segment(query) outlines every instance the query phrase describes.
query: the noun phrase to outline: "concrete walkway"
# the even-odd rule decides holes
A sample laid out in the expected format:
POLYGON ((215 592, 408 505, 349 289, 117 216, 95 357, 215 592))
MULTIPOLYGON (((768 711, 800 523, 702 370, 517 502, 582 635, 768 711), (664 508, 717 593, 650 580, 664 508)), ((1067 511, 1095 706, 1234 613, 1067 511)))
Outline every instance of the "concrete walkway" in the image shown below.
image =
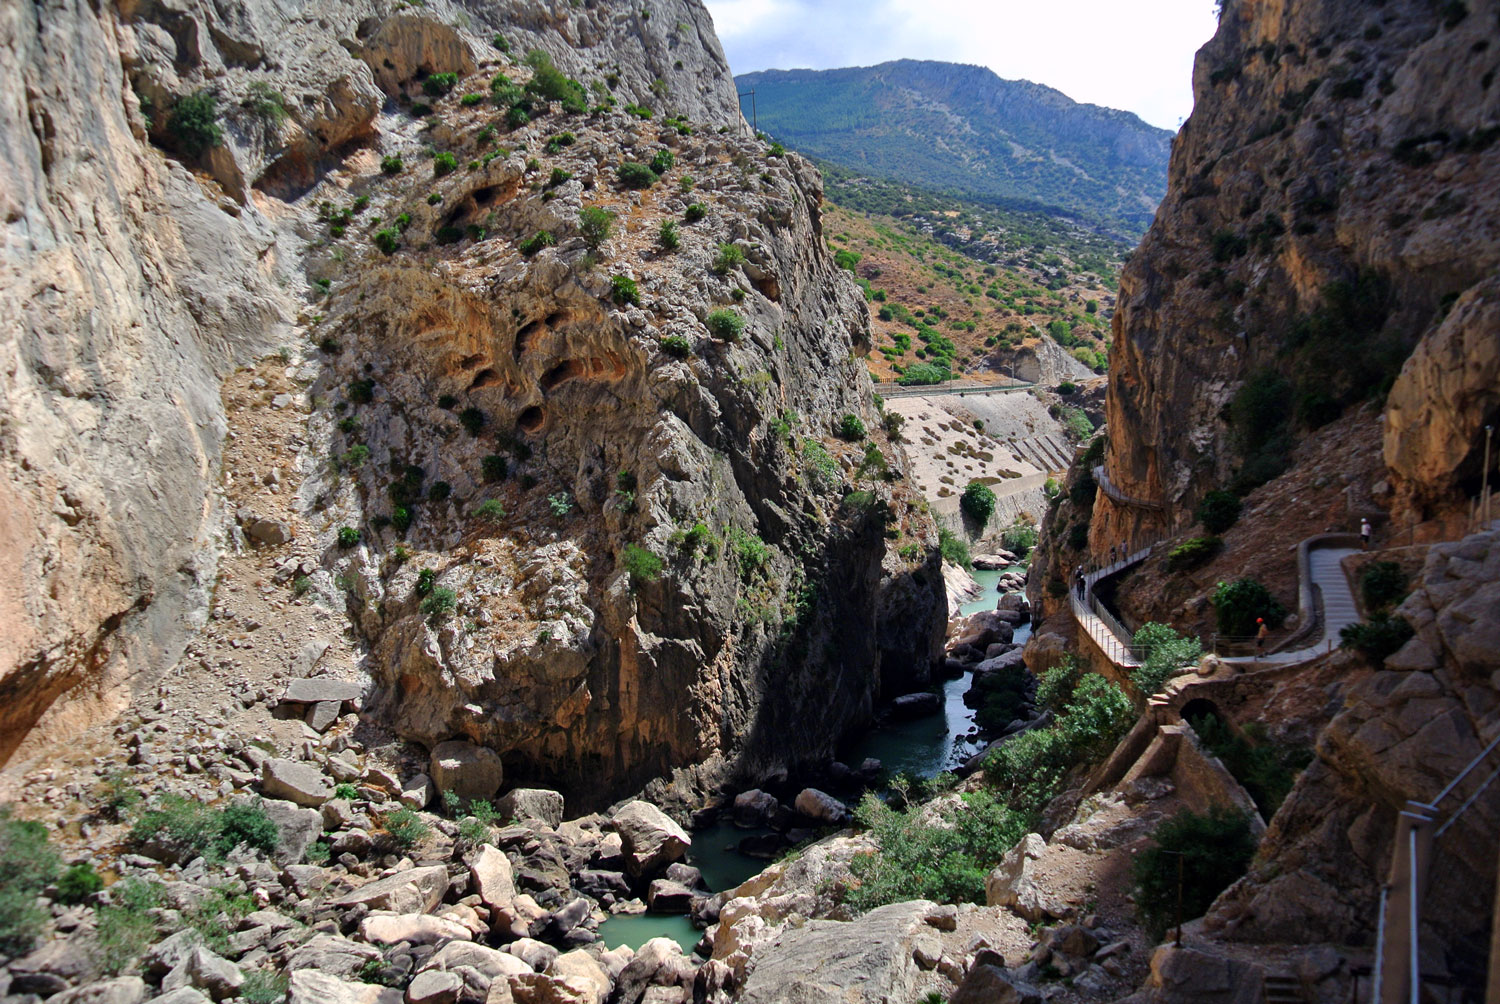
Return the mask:
MULTIPOLYGON (((1244 666, 1285 666, 1310 661, 1338 646, 1342 628, 1360 621, 1354 597, 1341 565, 1342 558, 1357 552, 1356 547, 1312 547, 1308 552, 1309 576, 1321 606, 1323 630, 1315 643, 1302 648, 1268 654, 1260 658, 1253 656, 1222 657, 1224 662, 1244 666)), ((1117 666, 1127 670, 1141 666, 1141 660, 1132 647, 1130 634, 1092 593, 1099 581, 1145 560, 1153 551, 1153 545, 1141 549, 1107 566, 1085 574, 1085 587, 1081 594, 1075 584, 1070 584, 1070 604, 1076 621, 1095 643, 1117 666)))

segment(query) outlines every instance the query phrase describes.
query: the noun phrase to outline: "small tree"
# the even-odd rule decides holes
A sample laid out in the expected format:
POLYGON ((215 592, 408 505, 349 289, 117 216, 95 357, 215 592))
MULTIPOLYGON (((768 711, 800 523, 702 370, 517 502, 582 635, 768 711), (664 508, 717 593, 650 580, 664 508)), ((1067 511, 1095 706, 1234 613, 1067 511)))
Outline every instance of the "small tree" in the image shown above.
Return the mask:
POLYGON ((675 221, 667 220, 662 222, 658 234, 658 245, 665 251, 676 251, 680 245, 680 234, 678 225, 675 221))
POLYGON ((1237 522, 1242 508, 1240 499, 1232 493, 1218 488, 1207 493, 1197 507, 1196 516, 1198 520, 1211 535, 1221 535, 1237 522))
POLYGON ((597 206, 590 206, 582 209, 579 214, 580 226, 580 233, 590 250, 598 250, 611 234, 616 217, 614 213, 597 206))
POLYGON ((223 137, 222 129, 218 122, 217 99, 208 90, 201 90, 177 100, 168 120, 167 127, 177 146, 186 154, 193 157, 200 156, 209 149, 221 145, 223 137))
POLYGON ((1167 624, 1147 623, 1137 630, 1132 643, 1144 656, 1142 665, 1131 671, 1131 680, 1143 699, 1160 691, 1165 682, 1184 668, 1195 663, 1202 654, 1202 647, 1198 639, 1180 635, 1167 624))
POLYGON ((1231 583, 1219 582, 1211 598, 1216 611, 1217 626, 1220 634, 1236 637, 1250 637, 1258 631, 1257 619, 1263 619, 1270 628, 1277 628, 1284 622, 1287 612, 1263 584, 1253 578, 1242 578, 1231 583))
POLYGON ((848 441, 856 441, 864 438, 867 432, 866 428, 861 420, 855 414, 847 413, 840 418, 835 430, 839 437, 848 441))
POLYGON ((621 184, 630 189, 647 189, 653 186, 659 179, 656 173, 647 165, 628 161, 620 164, 616 171, 621 184))
POLYGON ((655 581, 659 578, 663 565, 661 558, 640 545, 630 544, 624 548, 621 558, 621 566, 629 574, 632 589, 638 588, 641 584, 655 581))
POLYGON ((982 526, 988 523, 996 508, 996 495, 989 486, 978 480, 971 480, 966 487, 960 499, 960 507, 966 515, 982 526))
POLYGON ((1142 922, 1155 938, 1166 933, 1177 911, 1179 874, 1181 878, 1182 917, 1187 920, 1203 915, 1220 893, 1246 872, 1257 845, 1251 833, 1247 816, 1238 810, 1215 805, 1203 814, 1185 811, 1160 824, 1152 835, 1155 845, 1139 853, 1131 867, 1136 884, 1136 903, 1142 922))

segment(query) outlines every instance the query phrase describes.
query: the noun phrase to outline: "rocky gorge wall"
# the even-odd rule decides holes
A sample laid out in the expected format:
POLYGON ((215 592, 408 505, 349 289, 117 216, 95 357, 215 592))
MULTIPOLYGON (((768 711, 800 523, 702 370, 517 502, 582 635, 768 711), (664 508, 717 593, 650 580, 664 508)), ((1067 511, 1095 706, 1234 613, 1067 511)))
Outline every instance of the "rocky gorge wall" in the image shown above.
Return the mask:
POLYGON ((1385 451, 1391 474, 1378 500, 1401 524, 1430 522, 1432 536, 1457 529, 1477 488, 1484 423, 1495 419, 1492 334, 1484 334, 1500 252, 1496 220, 1500 117, 1494 6, 1390 2, 1246 0, 1227 3, 1217 35, 1197 53, 1194 109, 1173 146, 1169 194, 1123 274, 1110 366, 1108 476, 1127 495, 1164 504, 1165 516, 1114 505, 1101 494, 1092 536, 1094 553, 1144 526, 1185 526, 1198 499, 1211 488, 1272 477, 1295 441, 1364 399, 1386 404, 1385 451))
MULTIPOLYGON (((314 449, 368 449, 372 463, 303 486, 310 512, 325 512, 329 603, 353 596, 349 610, 371 643, 375 696, 406 736, 431 743, 462 734, 499 747, 521 774, 592 787, 642 782, 688 762, 755 774, 828 753, 848 724, 868 718, 875 700, 923 684, 946 616, 933 529, 903 485, 856 469, 864 456, 830 435, 844 412, 879 426, 859 357, 869 347, 866 312, 822 246, 817 172, 741 138, 737 96, 706 11, 697 2, 555 3, 237 5, 128 3, 95 8, 63 3, 6 12, 5 152, 18 168, 6 189, 5 293, 17 317, 3 401, 12 513, 2 545, 22 570, 1 601, 8 649, 0 669, 0 759, 45 715, 52 739, 107 715, 171 665, 207 609, 217 550, 229 538, 216 486, 224 417, 218 383, 231 368, 309 336, 325 356, 287 369, 321 401, 364 378, 377 389, 362 435, 338 427, 343 414, 314 409, 314 449), (563 117, 555 104, 520 130, 457 99, 500 69, 524 83, 522 55, 535 47, 593 89, 594 113, 563 117), (699 193, 614 193, 614 166, 670 147, 701 180, 699 193), (377 468, 400 464, 453 492, 447 506, 425 505, 410 540, 387 528, 392 506, 377 468), (370 247, 375 215, 341 242, 314 215, 358 191, 388 220, 406 208, 404 250, 389 258, 370 247), (175 103, 200 90, 216 95, 223 143, 193 158, 171 122, 175 103), (617 241, 582 262, 577 210, 601 198, 621 215, 617 241), (672 258, 652 249, 656 222, 696 199, 712 207, 672 258), (411 585, 424 566, 460 595, 458 618, 430 618, 411 585), (466 77, 434 116, 408 115, 428 75, 466 77), (442 187, 425 182, 434 148, 485 154, 442 187), (722 304, 749 320, 741 342, 705 339, 704 316, 722 304), (549 185, 535 161, 551 134, 566 131, 577 143, 546 166, 571 169, 575 179, 549 185), (660 555, 665 571, 641 578, 618 572, 628 543, 660 555), (624 309, 611 302, 610 270, 640 279, 640 304, 624 309), (719 242, 742 246, 749 260, 722 278, 707 271, 719 242), (559 246, 527 259, 514 245, 540 228, 558 234, 559 246), (466 405, 485 413, 485 443, 453 426, 466 405), (505 454, 512 479, 490 491, 481 459, 505 454), (681 129, 602 108, 651 105, 681 129), (356 552, 335 546, 344 521, 365 532, 356 552), (437 244, 443 228, 480 228, 460 247, 437 244), (674 332, 695 346, 681 360, 659 346, 674 332), (485 494, 503 505, 505 523, 474 513, 485 494), (380 158, 406 156, 407 175, 387 181, 380 158), (556 516, 548 495, 568 496, 572 521, 556 516)), ((881 445, 899 475, 900 449, 881 445)))

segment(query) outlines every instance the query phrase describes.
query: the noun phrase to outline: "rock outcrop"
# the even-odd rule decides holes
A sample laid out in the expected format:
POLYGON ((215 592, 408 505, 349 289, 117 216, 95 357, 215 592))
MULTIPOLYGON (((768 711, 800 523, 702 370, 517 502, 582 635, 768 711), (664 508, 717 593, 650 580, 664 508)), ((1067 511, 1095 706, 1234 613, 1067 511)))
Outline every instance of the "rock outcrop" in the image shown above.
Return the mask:
POLYGON ((1203 493, 1236 481, 1257 483, 1278 472, 1295 440, 1366 398, 1382 401, 1394 381, 1385 433, 1395 517, 1451 531, 1476 490, 1484 424, 1495 420, 1492 300, 1500 243, 1488 222, 1497 214, 1500 110, 1492 12, 1409 0, 1375 7, 1350 0, 1293 3, 1241 0, 1225 3, 1219 31, 1196 57, 1194 111, 1174 143, 1168 197, 1122 276, 1109 376, 1107 475, 1121 494, 1164 506, 1165 513, 1117 503, 1101 492, 1091 535, 1095 556, 1142 527, 1185 526, 1203 493))

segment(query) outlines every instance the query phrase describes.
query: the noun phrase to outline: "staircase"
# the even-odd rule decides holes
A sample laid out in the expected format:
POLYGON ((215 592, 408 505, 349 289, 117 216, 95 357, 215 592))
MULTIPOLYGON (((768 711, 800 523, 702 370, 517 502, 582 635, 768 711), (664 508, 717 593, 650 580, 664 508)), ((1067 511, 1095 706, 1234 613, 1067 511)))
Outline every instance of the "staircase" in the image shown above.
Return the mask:
POLYGON ((1306 1004, 1301 982, 1294 977, 1281 974, 1268 974, 1264 981, 1264 1004, 1306 1004))

